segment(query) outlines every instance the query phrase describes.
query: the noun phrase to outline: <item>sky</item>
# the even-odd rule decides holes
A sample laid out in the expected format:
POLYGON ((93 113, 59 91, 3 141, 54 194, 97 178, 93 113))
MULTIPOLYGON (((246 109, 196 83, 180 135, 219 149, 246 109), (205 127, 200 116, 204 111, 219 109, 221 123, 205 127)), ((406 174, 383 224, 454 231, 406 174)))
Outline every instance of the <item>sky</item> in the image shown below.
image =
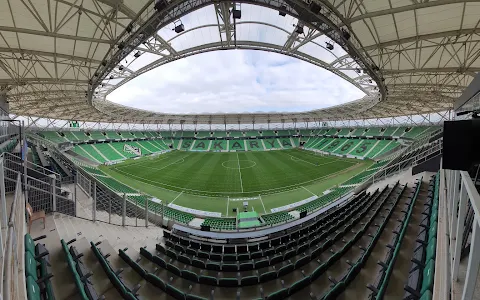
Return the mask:
POLYGON ((326 70, 298 59, 275 53, 251 50, 229 50, 209 52, 192 56, 166 64, 141 75, 122 86, 107 96, 108 100, 124 105, 158 112, 183 113, 221 112, 225 113, 248 112, 265 112, 304 111, 332 106, 355 100, 364 96, 363 92, 341 78, 326 70))
MULTIPOLYGON (((158 112, 175 113, 197 113, 208 112, 212 113, 259 112, 296 112, 327 107, 359 99, 364 96, 363 92, 334 74, 321 68, 298 59, 280 54, 255 50, 226 50, 199 54, 168 63, 139 76, 108 95, 107 99, 120 104, 158 112)), ((283 46, 289 35, 299 21, 288 15, 284 17, 278 15, 278 11, 254 5, 241 4, 242 18, 236 23, 236 36, 238 41, 255 41, 279 46, 283 46)), ((176 24, 170 24, 160 29, 157 33, 177 51, 187 51, 201 45, 219 42, 219 34, 215 10, 212 4, 180 18, 186 32, 179 34, 172 30, 176 24)), ((325 49, 325 43, 330 41, 324 34, 297 49, 301 52, 329 63, 344 55, 345 51, 337 44, 332 51, 325 49)), ((139 58, 133 59, 132 55, 124 61, 129 69, 134 71, 161 57, 148 53, 143 53, 139 58)), ((359 76, 352 71, 346 71, 347 76, 359 76)), ((309 29, 305 28, 304 38, 309 29)))

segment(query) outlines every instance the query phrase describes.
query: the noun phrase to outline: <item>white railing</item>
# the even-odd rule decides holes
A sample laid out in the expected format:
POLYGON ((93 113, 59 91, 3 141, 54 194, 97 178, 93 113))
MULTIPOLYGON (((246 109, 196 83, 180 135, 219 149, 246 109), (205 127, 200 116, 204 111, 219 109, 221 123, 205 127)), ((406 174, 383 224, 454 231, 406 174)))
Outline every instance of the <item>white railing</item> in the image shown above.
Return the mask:
MULTIPOLYGON (((470 300, 474 298, 475 287, 479 270, 480 264, 480 195, 477 191, 473 182, 468 172, 456 170, 441 170, 440 197, 441 204, 444 204, 446 209, 446 223, 445 228, 448 233, 449 239, 442 244, 437 244, 437 248, 442 252, 442 247, 446 247, 443 252, 437 253, 437 272, 441 277, 442 274, 448 274, 446 280, 438 278, 440 285, 436 284, 434 285, 442 290, 437 292, 437 296, 447 295, 450 287, 452 292, 452 299, 470 300), (467 207, 470 204, 474 214, 474 219, 472 227, 470 248, 466 270, 466 278, 462 280, 463 286, 460 284, 455 284, 459 279, 459 274, 462 245, 464 234, 469 234, 469 230, 465 230, 465 219, 467 212, 467 207), (454 298, 454 295, 461 295, 461 298, 454 298), (440 260, 445 260, 445 265, 441 264, 440 260), (444 258, 438 255, 444 253, 444 258), (449 246, 444 245, 449 241, 449 246), (462 289, 458 292, 454 289, 462 289)), ((434 293, 434 299, 444 299, 442 298, 436 298, 434 293)))
POLYGON ((24 198, 22 192, 22 187, 21 174, 18 172, 16 183, 14 197, 9 214, 8 221, 8 227, 6 237, 6 242, 4 254, 2 261, 2 272, 1 276, 2 282, 0 285, 0 295, 2 295, 4 299, 9 299, 13 300, 18 299, 25 299, 26 295, 24 280, 18 280, 24 277, 24 247, 23 238, 26 232, 25 225, 25 211, 24 198))

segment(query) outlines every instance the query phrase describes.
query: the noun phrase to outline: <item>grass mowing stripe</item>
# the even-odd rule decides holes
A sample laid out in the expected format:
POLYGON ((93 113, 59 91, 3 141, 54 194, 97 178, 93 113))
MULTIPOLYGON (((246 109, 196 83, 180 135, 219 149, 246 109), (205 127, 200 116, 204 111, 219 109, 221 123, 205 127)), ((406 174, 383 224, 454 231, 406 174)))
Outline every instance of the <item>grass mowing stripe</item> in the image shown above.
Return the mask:
MULTIPOLYGON (((216 153, 206 152, 187 152, 175 151, 162 155, 160 159, 142 158, 138 160, 133 164, 124 163, 120 164, 121 168, 107 167, 108 170, 123 174, 120 178, 126 183, 133 179, 154 186, 177 192, 173 198, 183 191, 182 200, 188 195, 196 194, 210 197, 215 196, 222 198, 222 207, 221 211, 225 211, 227 204, 224 199, 228 196, 233 197, 248 197, 268 194, 295 189, 305 186, 310 190, 310 185, 340 171, 349 169, 354 161, 328 156, 317 156, 309 154, 309 152, 291 149, 274 151, 216 153), (321 163, 333 162, 319 167, 300 161, 292 161, 291 155, 306 161, 321 163), (144 166, 152 167, 156 169, 149 169, 144 166), (130 177, 127 181, 122 179, 130 177), (229 164, 234 168, 228 168, 229 164), (172 165, 172 161, 177 163, 172 165)), ((293 202, 303 199, 292 199, 293 202)), ((257 203, 257 207, 262 205, 257 203)))
POLYGON ((238 166, 239 173, 240 177, 240 182, 242 194, 244 191, 243 186, 242 175, 241 170, 239 157, 238 152, 236 154, 238 166))

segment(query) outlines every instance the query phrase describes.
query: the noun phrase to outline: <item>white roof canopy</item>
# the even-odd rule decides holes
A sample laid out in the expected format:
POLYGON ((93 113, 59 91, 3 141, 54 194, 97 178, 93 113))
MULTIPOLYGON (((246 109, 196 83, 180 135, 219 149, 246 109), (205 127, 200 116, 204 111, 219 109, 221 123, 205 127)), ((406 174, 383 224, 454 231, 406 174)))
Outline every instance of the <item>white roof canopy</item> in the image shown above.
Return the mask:
POLYGON ((281 1, 252 0, 238 7, 242 13, 241 19, 234 19, 230 13, 234 7, 232 2, 204 0, 171 1, 158 11, 154 9, 154 0, 41 0, 19 1, 0 0, 0 81, 0 92, 6 93, 10 103, 11 112, 20 115, 80 121, 179 124, 177 123, 220 124, 344 120, 408 115, 443 111, 451 109, 455 101, 480 69, 479 1, 440 0, 424 2, 415 0, 328 0, 316 1, 320 11, 305 2, 297 0, 281 1), (147 71, 178 59, 204 52, 227 49, 250 49, 275 52, 298 58, 326 69, 348 81, 366 93, 364 98, 339 106, 301 113, 257 113, 182 115, 157 113, 121 106, 105 99, 110 92, 147 71), (178 33, 171 29, 182 23, 186 31, 178 33), (327 49, 327 42, 335 45, 333 50, 327 49), (279 10, 286 13, 285 17, 279 16, 279 10), (341 30, 349 33, 348 39, 341 30))

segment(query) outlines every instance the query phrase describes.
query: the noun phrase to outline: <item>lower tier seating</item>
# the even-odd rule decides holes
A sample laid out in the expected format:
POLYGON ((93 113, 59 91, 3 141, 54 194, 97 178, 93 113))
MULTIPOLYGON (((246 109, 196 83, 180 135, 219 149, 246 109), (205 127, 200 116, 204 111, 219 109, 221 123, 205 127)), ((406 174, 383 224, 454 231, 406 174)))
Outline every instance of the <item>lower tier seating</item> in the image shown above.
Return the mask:
POLYGON ((224 230, 235 230, 237 226, 236 225, 236 219, 234 218, 206 218, 202 224, 204 226, 211 226, 209 227, 213 229, 224 230))
POLYGON ((265 223, 263 224, 267 225, 270 225, 277 224, 289 221, 294 219, 294 217, 290 214, 287 212, 277 212, 279 213, 275 213, 262 215, 262 219, 263 219, 265 223))

